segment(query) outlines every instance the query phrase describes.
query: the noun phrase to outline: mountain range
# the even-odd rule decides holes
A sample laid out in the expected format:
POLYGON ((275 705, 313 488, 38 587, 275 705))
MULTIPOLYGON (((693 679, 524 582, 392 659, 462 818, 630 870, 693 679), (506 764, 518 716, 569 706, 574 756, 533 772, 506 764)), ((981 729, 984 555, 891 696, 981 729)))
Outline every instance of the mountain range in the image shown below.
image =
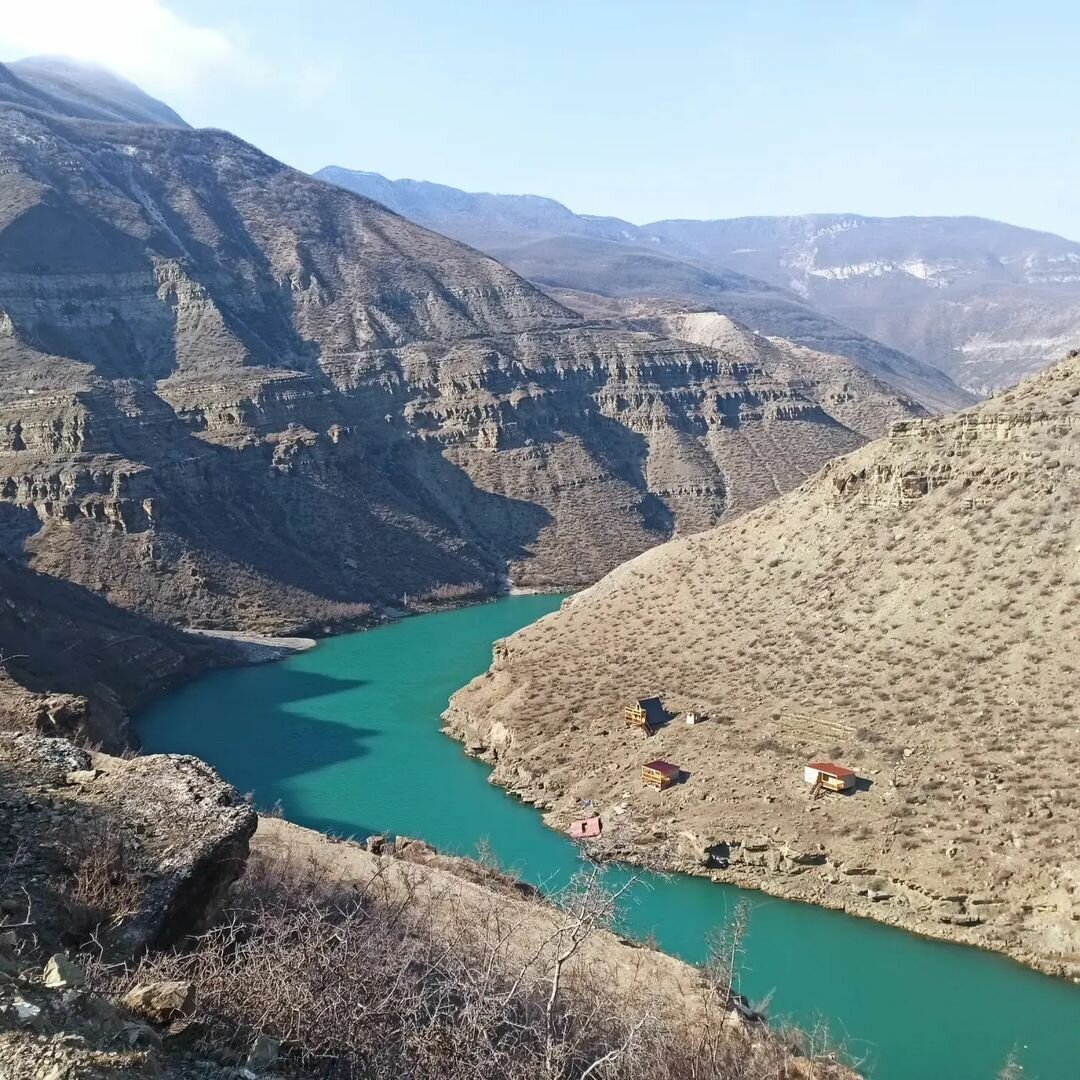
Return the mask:
MULTIPOLYGON (((1080 343, 1080 245, 1058 236, 975 217, 870 217, 854 214, 659 221, 640 226, 615 218, 578 215, 556 201, 535 196, 476 194, 413 179, 392 181, 373 173, 327 166, 315 175, 375 198, 408 217, 489 252, 543 287, 612 298, 643 297, 720 310, 762 331, 845 355, 929 403, 925 373, 909 370, 899 353, 943 372, 975 394, 985 394, 1038 370, 1080 343)), ((956 407, 966 402, 939 387, 940 406, 956 407)), ((590 303, 588 298, 555 292, 572 304, 590 303)))
POLYGON ((84 591, 98 627, 103 602, 144 619, 136 638, 154 625, 277 631, 347 626, 386 609, 498 592, 507 584, 577 588, 670 535, 711 526, 795 486, 836 454, 852 450, 896 421, 927 415, 923 403, 838 356, 755 334, 713 312, 692 320, 658 307, 585 318, 487 255, 407 220, 376 202, 293 170, 227 132, 191 129, 167 107, 99 71, 45 61, 0 68, 0 545, 13 574, 50 575, 84 591))

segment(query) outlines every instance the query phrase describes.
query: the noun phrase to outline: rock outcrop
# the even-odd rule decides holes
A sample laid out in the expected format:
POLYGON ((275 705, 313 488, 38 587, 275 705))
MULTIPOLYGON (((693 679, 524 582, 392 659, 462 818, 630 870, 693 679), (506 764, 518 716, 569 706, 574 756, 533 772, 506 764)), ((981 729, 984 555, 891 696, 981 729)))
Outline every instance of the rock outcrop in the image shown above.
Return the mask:
POLYGON ((37 949, 45 956, 86 942, 91 933, 106 957, 133 957, 146 948, 162 948, 206 926, 225 891, 243 867, 257 815, 208 766, 194 758, 164 755, 120 759, 82 751, 66 740, 16 733, 0 733, 0 899, 5 925, 31 924, 37 949))
POLYGON ((564 826, 584 798, 603 815, 605 841, 620 858, 643 857, 869 916, 915 930, 999 949, 1048 971, 1080 977, 1080 868, 1073 849, 1080 818, 1078 714, 1070 691, 1080 659, 1080 535, 1074 509, 1080 496, 1080 352, 1053 368, 970 410, 945 418, 897 422, 890 435, 830 464, 795 492, 715 530, 664 545, 631 561, 536 624, 497 644, 490 670, 454 696, 447 718, 449 730, 495 766, 494 779, 548 811, 551 824, 564 826), (649 739, 622 725, 622 706, 644 693, 661 694, 669 710, 704 712, 704 724, 667 724, 649 739), (811 796, 803 764, 824 759, 847 765, 861 777, 854 794, 811 796), (663 794, 641 788, 640 765, 657 756, 679 764, 686 779, 663 794), (722 855, 704 866, 706 849, 722 855))

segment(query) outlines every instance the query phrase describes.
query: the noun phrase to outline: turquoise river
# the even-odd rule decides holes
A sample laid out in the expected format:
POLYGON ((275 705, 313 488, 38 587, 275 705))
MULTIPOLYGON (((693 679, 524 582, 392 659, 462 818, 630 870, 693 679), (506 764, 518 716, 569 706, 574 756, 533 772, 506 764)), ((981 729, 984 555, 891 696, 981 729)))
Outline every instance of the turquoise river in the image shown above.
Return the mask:
MULTIPOLYGON (((483 838, 503 866, 550 889, 580 866, 573 842, 542 825, 540 815, 487 783, 488 769, 440 731, 440 715, 452 692, 488 666, 492 642, 556 608, 559 597, 524 595, 470 608, 409 618, 377 629, 326 640, 315 649, 274 664, 216 672, 159 700, 140 718, 139 731, 147 752, 190 752, 210 762, 241 791, 251 791, 262 808, 280 802, 289 820, 338 835, 401 834, 424 838, 442 851, 469 854, 483 838)), ((1066 1080, 1080 1077, 1080 987, 1040 975, 997 955, 921 938, 858 918, 690 877, 657 875, 635 885, 622 917, 629 934, 654 937, 660 947, 693 962, 703 957, 707 934, 726 920, 737 901, 747 900, 752 908, 738 987, 755 1002, 770 996, 769 1014, 809 1026, 821 1021, 857 1055, 864 1057, 863 1071, 881 1080, 992 1080, 1012 1053, 1027 1079, 1066 1080)))

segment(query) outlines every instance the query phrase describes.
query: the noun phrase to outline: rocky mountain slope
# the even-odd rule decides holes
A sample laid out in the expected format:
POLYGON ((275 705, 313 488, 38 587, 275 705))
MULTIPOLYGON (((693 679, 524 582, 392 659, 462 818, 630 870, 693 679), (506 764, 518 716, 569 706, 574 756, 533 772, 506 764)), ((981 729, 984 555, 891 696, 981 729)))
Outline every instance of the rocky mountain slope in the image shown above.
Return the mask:
POLYGON ((227 643, 194 638, 117 607, 85 588, 33 571, 15 559, 0 556, 0 728, 71 737, 117 752, 129 745, 127 713, 166 688, 213 665, 236 659, 227 643))
POLYGON ((981 394, 1006 386, 1047 365, 1066 350, 1080 345, 1080 243, 1047 233, 974 217, 921 217, 881 218, 833 214, 702 221, 661 221, 643 227, 665 241, 691 248, 696 254, 797 293, 812 306, 873 337, 944 370, 961 384, 981 394))
POLYGON ((7 94, 19 93, 24 104, 65 115, 110 122, 151 124, 187 128, 188 124, 169 106, 145 93, 141 88, 101 67, 59 56, 36 56, 8 63, 0 74, 0 81, 7 84, 7 94), (17 85, 9 78, 14 73, 17 85))
POLYGON ((587 798, 601 812, 614 854, 653 859, 943 936, 1003 950, 1050 971, 1080 975, 1080 869, 1074 842, 1080 820, 1080 717, 1070 692, 1080 660, 1080 532, 1074 511, 1080 492, 1080 352, 980 406, 945 418, 900 422, 890 435, 830 464, 795 491, 720 528, 653 549, 566 602, 560 611, 496 645, 492 668, 456 695, 447 717, 451 731, 495 764, 498 782, 549 810, 551 824, 563 825, 587 798), (661 695, 670 711, 703 711, 708 721, 692 727, 675 718, 650 738, 622 724, 623 705, 649 693, 661 695), (810 798, 802 766, 821 758, 849 766, 861 777, 856 793, 810 798), (682 768, 684 781, 663 794, 640 787, 640 766, 661 757, 682 768))
MULTIPOLYGON (((153 619, 180 625, 277 631, 348 624, 381 607, 494 591, 506 581, 561 586, 584 584, 677 530, 699 529, 785 490, 865 437, 784 374, 776 377, 761 361, 615 321, 586 321, 495 261, 342 189, 292 170, 227 133, 139 123, 105 124, 7 69, 0 69, 0 539, 7 555, 153 619)), ((894 394, 897 411, 916 416, 920 408, 894 394)))
POLYGON ((933 411, 946 411, 974 400, 939 371, 826 316, 783 285, 769 284, 759 276, 752 277, 676 238, 614 218, 578 215, 554 200, 539 197, 464 192, 450 187, 413 180, 392 181, 373 173, 327 166, 314 175, 377 200, 410 219, 482 249, 549 291, 572 290, 578 295, 565 297, 577 311, 595 304, 597 298, 640 298, 718 310, 764 334, 783 336, 816 350, 842 355, 933 411))

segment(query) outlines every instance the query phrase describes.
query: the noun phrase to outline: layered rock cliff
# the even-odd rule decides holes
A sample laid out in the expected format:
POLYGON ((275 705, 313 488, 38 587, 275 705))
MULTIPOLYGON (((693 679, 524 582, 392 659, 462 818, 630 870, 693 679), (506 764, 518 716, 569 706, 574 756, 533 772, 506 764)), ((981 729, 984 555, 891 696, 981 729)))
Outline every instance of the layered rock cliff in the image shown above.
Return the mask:
MULTIPOLYGON (((866 434, 805 392, 805 383, 746 349, 737 354, 638 327, 587 322, 488 257, 398 217, 376 203, 295 172, 227 133, 147 124, 106 124, 5 70, 0 103, 0 502, 3 550, 36 571, 69 580, 124 608, 173 624, 277 631, 360 622, 373 608, 499 589, 506 580, 553 587, 584 584, 672 533, 705 527, 793 486, 832 455, 854 449, 866 434)), ((894 407, 914 417, 920 408, 897 396, 894 407)))
POLYGON ((1077 775, 1080 720, 1070 690, 1080 658, 1080 534, 1073 509, 1080 494, 1080 353, 976 408, 946 418, 898 421, 890 435, 830 464, 795 491, 715 530, 661 546, 627 563, 538 623, 497 644, 491 669, 456 695, 447 718, 451 731, 495 765, 495 779, 565 824, 586 798, 601 814, 614 855, 653 860, 864 914, 916 930, 1000 949, 1050 971, 1080 976, 1080 867, 1073 852, 1080 811, 1077 775), (802 767, 815 759, 846 765, 860 777, 854 793, 811 798, 802 767), (622 710, 634 698, 655 693, 676 716, 651 737, 623 725, 622 710), (640 766, 657 757, 681 766, 684 781, 662 794, 640 786, 640 766), (704 724, 683 724, 686 710, 704 714, 704 724))

